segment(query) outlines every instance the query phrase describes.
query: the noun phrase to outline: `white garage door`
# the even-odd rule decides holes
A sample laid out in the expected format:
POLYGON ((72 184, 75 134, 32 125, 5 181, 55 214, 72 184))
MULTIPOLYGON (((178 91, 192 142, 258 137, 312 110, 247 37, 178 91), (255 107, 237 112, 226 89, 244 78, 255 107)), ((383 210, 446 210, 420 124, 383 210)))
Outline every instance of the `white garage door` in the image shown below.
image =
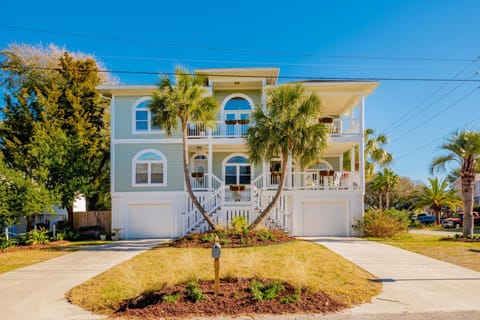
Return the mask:
POLYGON ((302 206, 303 210, 302 233, 303 236, 344 236, 348 235, 349 225, 348 220, 347 202, 343 201, 321 202, 315 202, 305 201, 302 206))
POLYGON ((174 237, 174 213, 173 206, 170 202, 166 204, 130 204, 129 206, 126 236, 129 238, 157 238, 174 237))

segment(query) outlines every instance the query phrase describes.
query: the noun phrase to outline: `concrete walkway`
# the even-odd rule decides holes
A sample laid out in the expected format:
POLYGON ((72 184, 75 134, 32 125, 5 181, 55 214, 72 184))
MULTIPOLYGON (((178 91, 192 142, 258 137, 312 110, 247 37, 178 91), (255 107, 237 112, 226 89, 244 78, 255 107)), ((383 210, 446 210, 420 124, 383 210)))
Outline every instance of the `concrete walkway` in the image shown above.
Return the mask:
POLYGON ((69 304, 65 299, 65 293, 72 288, 110 268, 164 242, 166 240, 140 240, 136 241, 118 241, 108 245, 96 246, 69 254, 27 267, 0 275, 0 292, 2 296, 0 300, 0 319, 32 319, 39 320, 62 319, 102 319, 103 317, 90 313, 76 306, 69 304))
POLYGON ((378 277, 383 285, 383 291, 370 303, 364 304, 336 315, 331 319, 376 319, 373 314, 413 314, 409 319, 423 319, 413 315, 418 315, 442 312, 468 315, 467 319, 472 317, 480 319, 480 305, 478 301, 480 294, 480 273, 461 267, 424 256, 391 246, 355 238, 310 238, 308 239, 326 247, 378 277), (345 318, 339 318, 343 314, 345 318))

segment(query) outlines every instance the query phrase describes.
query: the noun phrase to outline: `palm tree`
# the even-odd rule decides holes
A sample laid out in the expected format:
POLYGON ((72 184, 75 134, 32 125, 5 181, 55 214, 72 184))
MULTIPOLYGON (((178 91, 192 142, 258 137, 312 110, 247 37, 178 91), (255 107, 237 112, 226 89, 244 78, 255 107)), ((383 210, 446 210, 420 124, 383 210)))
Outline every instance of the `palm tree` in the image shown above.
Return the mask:
POLYGON ((447 152, 445 155, 433 159, 431 167, 432 174, 435 169, 440 170, 444 170, 447 163, 455 162, 459 165, 461 170, 462 194, 462 198, 464 214, 463 219, 463 236, 468 237, 473 235, 473 197, 475 174, 475 169, 477 168, 480 157, 480 132, 474 131, 462 130, 454 133, 447 139, 445 143, 440 147, 447 152))
POLYGON ((377 165, 381 167, 387 166, 392 163, 393 159, 393 155, 389 153, 384 149, 388 143, 388 137, 382 134, 375 135, 375 130, 366 127, 364 134, 365 146, 365 174, 367 177, 371 177, 375 171, 377 165))
POLYGON ((436 178, 430 178, 428 179, 430 186, 424 186, 422 191, 418 193, 415 199, 415 206, 418 208, 423 208, 428 207, 434 212, 436 219, 436 224, 440 224, 440 211, 443 206, 447 206, 453 210, 456 210, 457 206, 461 206, 461 197, 456 195, 457 190, 449 189, 449 184, 447 180, 439 180, 435 177, 436 178))
POLYGON ((327 129, 324 124, 311 122, 321 115, 321 101, 316 93, 306 93, 304 87, 300 84, 282 86, 271 89, 268 93, 266 112, 259 107, 254 110, 252 117, 254 125, 248 129, 245 135, 250 160, 255 163, 259 163, 263 161, 269 161, 277 157, 281 157, 282 163, 279 186, 275 195, 272 200, 248 228, 254 229, 266 219, 283 192, 286 175, 287 164, 289 155, 300 160, 302 166, 319 158, 327 144, 327 129))
POLYGON ((390 203, 390 193, 394 187, 395 187, 399 180, 398 175, 394 173, 391 169, 387 168, 383 168, 383 171, 379 172, 375 175, 374 180, 373 187, 380 192, 380 202, 379 209, 382 209, 381 200, 381 191, 385 192, 385 209, 389 209, 390 203))
POLYGON ((188 142, 187 141, 188 129, 187 125, 189 121, 201 122, 207 127, 213 127, 214 123, 219 107, 219 103, 215 98, 205 95, 206 91, 202 87, 204 81, 204 77, 200 75, 192 75, 185 69, 177 67, 175 73, 175 85, 173 85, 168 77, 162 78, 159 87, 159 91, 154 94, 153 99, 149 107, 152 114, 152 121, 153 125, 165 129, 168 136, 171 136, 173 131, 177 131, 179 122, 180 123, 182 135, 184 176, 187 192, 197 210, 201 213, 205 220, 212 229, 215 229, 215 225, 193 192, 190 179, 188 142))

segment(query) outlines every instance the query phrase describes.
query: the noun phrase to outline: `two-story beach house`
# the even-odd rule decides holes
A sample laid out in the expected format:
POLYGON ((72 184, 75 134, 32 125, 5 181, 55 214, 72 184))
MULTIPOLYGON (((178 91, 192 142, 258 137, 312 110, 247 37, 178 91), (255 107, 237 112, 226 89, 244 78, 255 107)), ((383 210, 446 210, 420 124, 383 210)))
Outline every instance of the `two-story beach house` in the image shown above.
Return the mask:
MULTIPOLYGON (((182 144, 180 132, 168 138, 162 129, 152 126, 148 105, 156 86, 117 85, 99 87, 100 92, 111 99, 111 164, 112 228, 122 228, 121 234, 123 238, 175 237, 204 230, 207 225, 193 207, 185 190, 182 162, 182 144)), ((278 83, 279 68, 236 68, 232 69, 204 69, 195 71, 206 76, 205 88, 209 94, 218 99, 220 107, 215 128, 209 129, 201 123, 189 123, 188 134, 191 180, 195 192, 215 222, 226 225, 236 216, 244 216, 251 222, 273 196, 279 181, 280 160, 274 160, 268 163, 254 164, 249 161, 246 145, 242 135, 251 124, 249 116, 256 105, 266 109, 268 88, 283 85, 278 83)), ((321 97, 324 115, 317 120, 325 123, 330 131, 328 148, 319 160, 303 167, 296 159, 289 159, 285 190, 277 206, 266 221, 267 225, 281 228, 295 236, 351 235, 355 218, 363 217, 364 173, 363 141, 365 100, 379 84, 375 82, 353 81, 303 81, 306 90, 316 92, 321 97), (343 156, 345 152, 352 152, 347 166, 343 156), (353 152, 356 146, 361 152, 353 152)))

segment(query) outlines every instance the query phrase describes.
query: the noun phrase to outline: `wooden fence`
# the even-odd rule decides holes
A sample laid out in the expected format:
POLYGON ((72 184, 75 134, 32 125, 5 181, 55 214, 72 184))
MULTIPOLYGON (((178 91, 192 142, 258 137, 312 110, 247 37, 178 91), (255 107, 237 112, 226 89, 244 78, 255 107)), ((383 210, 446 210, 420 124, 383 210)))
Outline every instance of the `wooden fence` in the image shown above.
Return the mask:
POLYGON ((83 226, 94 226, 98 225, 102 226, 105 233, 110 234, 111 232, 111 211, 88 211, 86 212, 74 212, 73 215, 74 229, 76 230, 83 226))

